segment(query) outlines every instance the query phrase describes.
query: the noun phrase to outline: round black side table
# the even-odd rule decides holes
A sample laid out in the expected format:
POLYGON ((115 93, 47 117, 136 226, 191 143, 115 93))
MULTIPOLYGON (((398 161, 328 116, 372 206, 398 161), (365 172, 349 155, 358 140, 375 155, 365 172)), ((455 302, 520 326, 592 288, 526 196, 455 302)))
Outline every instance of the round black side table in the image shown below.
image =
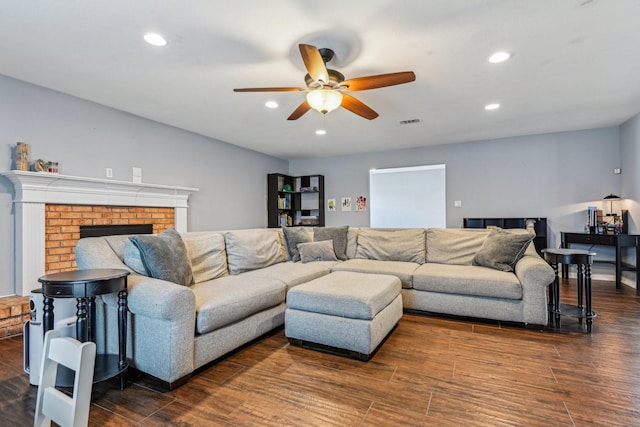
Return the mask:
POLYGON ((590 333, 592 329, 592 322, 596 315, 592 308, 591 285, 591 266, 593 262, 593 257, 597 253, 586 250, 563 248, 548 248, 542 250, 545 259, 553 268, 555 275, 554 282, 550 288, 551 294, 550 298, 551 302, 550 310, 554 317, 556 328, 561 326, 560 319, 561 315, 565 315, 578 318, 580 323, 586 318, 587 330, 590 333), (577 264, 577 287, 578 305, 560 304, 558 264, 565 266, 573 264, 577 264), (583 289, 586 302, 586 308, 583 304, 583 289))
POLYGON ((41 277, 37 280, 42 284, 42 293, 44 298, 43 317, 43 325, 44 333, 54 328, 54 298, 77 298, 77 306, 76 337, 80 342, 95 341, 95 296, 118 292, 118 334, 119 348, 118 355, 106 354, 97 354, 94 371, 94 382, 99 382, 120 375, 120 389, 125 387, 125 375, 128 365, 126 354, 127 312, 127 277, 131 272, 123 269, 88 269, 48 274, 41 277))

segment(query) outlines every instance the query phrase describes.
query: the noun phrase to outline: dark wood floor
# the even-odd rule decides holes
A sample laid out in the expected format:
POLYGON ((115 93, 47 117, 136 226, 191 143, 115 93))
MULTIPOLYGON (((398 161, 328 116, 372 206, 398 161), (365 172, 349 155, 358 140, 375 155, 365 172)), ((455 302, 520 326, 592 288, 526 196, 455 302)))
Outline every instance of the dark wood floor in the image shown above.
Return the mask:
MULTIPOLYGON (((158 391, 153 381, 144 376, 123 391, 118 390, 115 381, 95 385, 89 424, 95 426, 166 426, 425 426, 640 426, 640 296, 628 287, 618 291, 612 282, 594 282, 594 307, 598 312, 592 334, 586 334, 575 319, 564 320, 562 329, 534 328, 466 320, 405 314, 396 330, 368 363, 289 346, 281 329, 194 376, 189 383, 173 391, 158 391)), ((36 391, 22 369, 22 337, 0 339, 0 425, 32 425, 36 391)), ((575 281, 563 281, 560 292, 564 302, 574 302, 575 281)))

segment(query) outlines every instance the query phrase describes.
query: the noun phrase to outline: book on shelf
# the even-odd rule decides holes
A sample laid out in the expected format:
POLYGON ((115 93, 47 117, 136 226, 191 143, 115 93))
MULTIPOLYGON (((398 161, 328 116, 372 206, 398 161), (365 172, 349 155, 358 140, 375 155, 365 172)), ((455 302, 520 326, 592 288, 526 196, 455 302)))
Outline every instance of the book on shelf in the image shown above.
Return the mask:
POLYGON ((289 215, 285 213, 280 213, 278 216, 278 226, 282 227, 291 226, 293 223, 293 218, 289 215))
POLYGON ((285 198, 278 197, 278 209, 289 209, 290 207, 290 203, 288 198, 284 197, 285 198))

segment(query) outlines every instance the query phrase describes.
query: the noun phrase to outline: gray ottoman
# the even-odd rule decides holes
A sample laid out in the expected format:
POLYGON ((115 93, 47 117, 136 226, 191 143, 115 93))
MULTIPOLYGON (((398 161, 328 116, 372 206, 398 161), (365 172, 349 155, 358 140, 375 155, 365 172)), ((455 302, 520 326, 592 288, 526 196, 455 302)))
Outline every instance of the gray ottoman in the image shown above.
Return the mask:
POLYGON ((287 293, 287 308, 285 314, 285 333, 291 344, 345 355, 362 360, 368 360, 382 342, 394 328, 401 317, 403 310, 400 281, 396 276, 339 271, 319 278, 293 288, 287 293))

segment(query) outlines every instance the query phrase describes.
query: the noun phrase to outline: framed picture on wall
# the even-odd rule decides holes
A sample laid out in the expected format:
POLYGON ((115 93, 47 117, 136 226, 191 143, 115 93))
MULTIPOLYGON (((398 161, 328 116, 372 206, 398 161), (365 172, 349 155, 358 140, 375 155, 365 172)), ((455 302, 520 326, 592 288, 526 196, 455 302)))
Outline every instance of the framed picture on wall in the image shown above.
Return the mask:
POLYGON ((351 201, 351 197, 342 197, 342 202, 341 207, 342 205, 342 211, 350 211, 352 210, 351 201))
POLYGON ((356 211, 366 211, 367 207, 367 200, 365 196, 358 196, 356 200, 356 211))

